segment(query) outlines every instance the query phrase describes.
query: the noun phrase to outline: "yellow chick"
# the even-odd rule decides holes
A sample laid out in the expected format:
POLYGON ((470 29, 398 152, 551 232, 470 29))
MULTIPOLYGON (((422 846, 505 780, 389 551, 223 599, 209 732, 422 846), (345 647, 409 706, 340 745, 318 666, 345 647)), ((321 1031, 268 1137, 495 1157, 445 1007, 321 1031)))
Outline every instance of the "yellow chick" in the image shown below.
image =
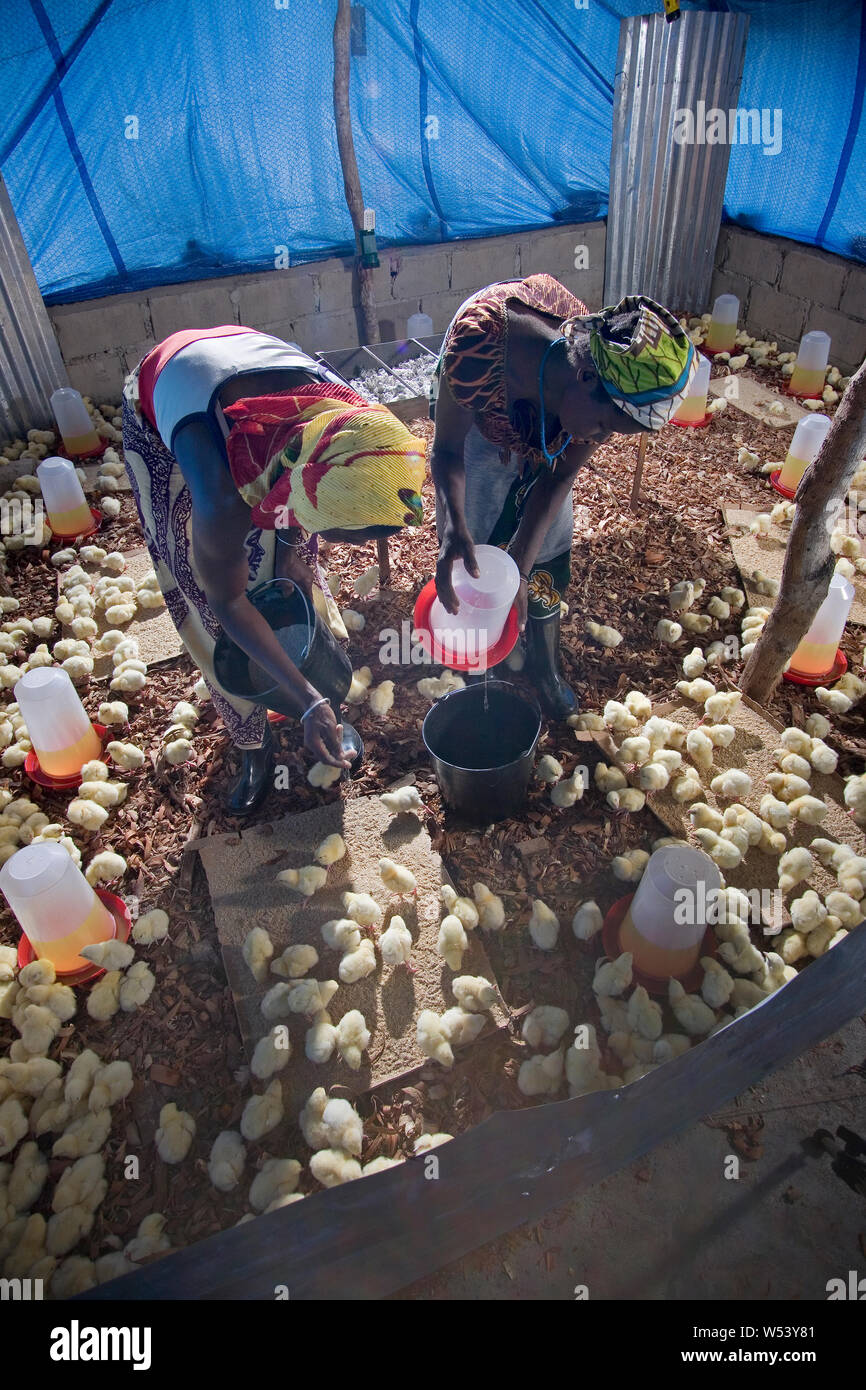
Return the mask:
POLYGON ((752 789, 752 779, 746 772, 740 769, 732 768, 714 777, 710 783, 711 789, 716 796, 729 800, 741 800, 750 794, 752 789))
POLYGON ((467 1045, 473 1042, 484 1028, 487 1021, 483 1014, 469 1012, 458 1006, 446 1010, 440 1017, 440 1026, 444 1035, 453 1048, 467 1045))
POLYGON ((410 893, 417 893, 417 880, 411 870, 387 857, 383 857, 378 860, 379 874, 386 889, 400 896, 410 893))
POLYGON ((343 839, 338 833, 333 833, 325 838, 319 845, 313 854, 318 864, 326 868, 343 858, 348 850, 343 839))
POLYGON ((578 766, 569 778, 561 780, 551 787, 550 797, 551 803, 560 809, 568 809, 583 797, 585 786, 582 769, 578 766))
POLYGON ((679 641, 683 634, 683 627, 678 623, 666 618, 663 618, 658 621, 655 631, 656 637, 663 643, 672 645, 679 641))
POLYGON ((181 1163, 188 1153, 196 1132, 196 1122, 188 1112, 179 1110, 173 1100, 162 1108, 156 1134, 157 1153, 164 1163, 181 1163))
POLYGON ((612 625, 598 624, 588 621, 585 625, 585 632, 589 637, 607 650, 615 649, 623 642, 623 634, 612 625))
POLYGON ((605 794, 615 790, 625 789, 628 785, 626 776, 620 768, 600 762, 596 766, 594 772, 594 782, 597 789, 605 794))
POLYGON ((274 953, 273 943, 264 928, 256 926, 252 928, 245 938, 242 949, 243 958, 257 983, 264 983, 269 973, 271 959, 274 953))
POLYGON ((606 726, 615 732, 627 732, 638 727, 638 721, 625 704, 614 700, 608 700, 604 706, 603 719, 606 726))
POLYGON ((566 1077, 569 1087, 569 1094, 572 1098, 595 1091, 608 1089, 615 1080, 606 1076, 601 1069, 601 1056, 595 1028, 590 1024, 579 1025, 575 1032, 575 1041, 566 1052, 564 1061, 566 1077), (578 1039, 587 1045, 578 1046, 578 1039))
POLYGON ((168 934, 169 920, 168 916, 162 909, 153 909, 139 916, 134 925, 132 935, 136 944, 145 945, 150 945, 165 939, 168 934))
POLYGON ((560 925, 559 920, 555 913, 540 899, 534 899, 528 924, 531 937, 536 946, 545 951, 553 950, 558 938, 560 925))
POLYGON ((604 919, 603 913, 595 901, 590 900, 581 904, 576 911, 572 920, 572 931, 577 940, 587 941, 592 939, 602 930, 604 919))
POLYGON ((249 1142, 257 1142, 276 1127, 282 1121, 284 1114, 282 1095, 282 1086, 279 1078, 275 1077, 263 1093, 252 1095, 247 1102, 241 1115, 240 1128, 242 1136, 249 1142))
POLYGON ((383 961, 386 966, 393 967, 409 962, 412 953, 413 943, 412 937, 402 917, 394 915, 391 920, 386 930, 379 935, 378 942, 383 961))
POLYGON ((126 871, 127 863, 123 856, 107 849, 94 856, 89 863, 85 872, 85 877, 92 887, 121 876, 126 871))
POLYGON ((564 1050, 561 1048, 549 1055, 539 1054, 521 1064, 518 1074, 517 1085, 521 1093, 529 1097, 539 1095, 552 1095, 558 1091, 562 1083, 564 1067, 564 1050))
POLYGON ((633 849, 626 851, 624 855, 615 856, 611 863, 613 874, 619 880, 630 883, 637 883, 642 876, 650 857, 646 851, 633 849))
POLYGON ((324 886, 327 879, 326 870, 318 865, 308 865, 298 869, 288 869, 276 874, 276 881, 298 892, 306 897, 311 897, 324 886))
POLYGON ((644 808, 646 799, 644 792, 631 787, 612 791, 607 794, 606 801, 613 809, 629 813, 638 812, 644 808))
POLYGON ((529 1046, 535 1048, 556 1048, 569 1026, 569 1018, 566 1011, 558 1007, 547 1005, 538 1005, 525 1016, 521 1031, 522 1036, 529 1046))
POLYGON ((678 1022, 685 1033, 690 1036, 702 1036, 709 1032, 716 1023, 715 1012, 697 995, 687 994, 680 982, 673 978, 669 981, 668 992, 669 1003, 678 1022))
POLYGON ((703 788, 695 773, 684 773, 676 776, 671 785, 671 793, 675 801, 679 803, 684 803, 695 800, 703 794, 703 788))
POLYGON ((497 994, 493 985, 483 977, 461 976, 452 981, 452 990, 460 1008, 467 1013, 483 1013, 494 1007, 497 1001, 497 994))
POLYGON ((651 999, 643 986, 637 986, 628 1002, 627 1013, 630 1029, 649 1041, 656 1041, 662 1035, 662 1014, 661 1007, 651 999))
POLYGON ((321 930, 323 939, 326 945, 333 949, 345 952, 354 951, 361 942, 361 933, 357 923, 351 918, 332 919, 322 925, 321 930))
MULTIPOLYGON (((117 741, 112 741, 108 745, 106 750, 114 763, 125 771, 133 771, 143 766, 146 760, 146 754, 134 744, 117 741)), ((115 702, 115 707, 126 710, 127 707, 120 702, 115 702)))
POLYGON ((686 749, 698 769, 702 772, 708 773, 712 769, 715 746, 710 736, 704 729, 696 728, 688 732, 686 740, 686 749))
POLYGON ((324 1010, 315 1015, 311 1024, 305 1036, 305 1054, 309 1060, 317 1064, 323 1064, 330 1060, 336 1046, 337 1031, 331 1022, 328 1012, 324 1010))
POLYGON ((563 775, 563 768, 561 763, 551 755, 547 754, 541 757, 535 769, 535 775, 538 780, 546 784, 554 785, 563 775))
POLYGON ((690 681, 680 681, 676 683, 676 688, 679 693, 696 703, 703 704, 715 693, 715 688, 712 683, 700 677, 690 681))
POLYGON ((619 996, 628 988, 632 981, 633 955, 627 951, 612 961, 604 960, 597 965, 592 985, 593 992, 597 995, 612 996, 619 996))
POLYGON ((392 792, 381 794, 379 800, 391 814, 398 814, 418 811, 424 809, 424 805, 417 787, 413 786, 404 786, 392 792))
POLYGON ((642 735, 636 735, 623 739, 619 749, 619 760, 625 764, 640 766, 647 762, 651 756, 652 750, 649 738, 642 735))
POLYGON ((461 968, 463 954, 468 948, 469 943, 463 924, 458 917, 451 914, 444 917, 440 926, 437 941, 437 949, 451 969, 457 971, 461 968))
POLYGON ((384 680, 374 689, 369 692, 368 699, 369 706, 372 712, 376 717, 385 719, 393 706, 394 702, 395 683, 390 680, 384 680))
POLYGON ((343 955, 338 970, 339 977, 342 982, 348 984, 355 983, 373 973, 377 965, 374 946, 370 938, 364 937, 356 948, 343 955))
POLYGON ((479 924, 483 930, 500 931, 505 923, 505 910, 503 900, 495 894, 484 884, 476 881, 473 885, 473 895, 478 913, 479 924))
POLYGON ((287 947, 278 958, 271 963, 271 972, 285 979, 293 979, 303 977, 318 963, 319 958, 318 953, 311 944, 301 943, 287 947))
POLYGON ((90 1017, 98 1021, 104 1021, 116 1014, 120 1007, 119 999, 121 982, 123 977, 121 971, 114 970, 106 973, 90 990, 87 1000, 87 1011, 90 1017))
POLYGON ((690 608, 695 599, 695 588, 692 582, 685 580, 681 580, 673 585, 668 595, 669 606, 672 612, 678 614, 690 608))
POLYGON ((318 789, 328 789, 340 778, 342 770, 338 767, 334 767, 321 762, 316 762, 310 769, 306 779, 312 786, 318 789))
POLYGON ((91 1112, 98 1112, 108 1108, 122 1100, 131 1092, 133 1085, 133 1077, 130 1063, 122 1059, 101 1066, 94 1076, 88 1099, 88 1107, 91 1112))
POLYGON ((423 1055, 436 1061, 445 1068, 453 1067, 454 1057, 451 1045, 441 1024, 440 1016, 427 1008, 419 1013, 416 1030, 416 1039, 419 1049, 423 1055))
POLYGON ((276 1024, 256 1044, 251 1063, 251 1071, 258 1080, 267 1080, 285 1068, 291 1057, 292 1050, 287 1028, 284 1024, 276 1024))
POLYGON ((72 1121, 52 1146, 52 1157, 78 1158, 101 1151, 111 1129, 111 1110, 106 1110, 80 1115, 72 1121))
POLYGON ((824 801, 811 795, 801 795, 789 802, 789 809, 792 816, 806 824, 813 825, 819 825, 826 817, 829 809, 824 801))
POLYGON ((462 677, 447 669, 444 669, 439 677, 430 677, 421 679, 416 683, 416 687, 420 694, 432 702, 441 698, 455 690, 465 688, 465 682, 462 677))
POLYGON ((342 898, 344 909, 348 917, 363 927, 370 927, 378 924, 382 920, 383 910, 369 894, 363 892, 357 893, 348 890, 343 893, 342 898))
POLYGON ((295 1193, 302 1169, 301 1165, 297 1160, 270 1158, 264 1164, 252 1182, 249 1193, 249 1202, 254 1211, 263 1212, 275 1209, 279 1199, 295 1193))
POLYGON ((324 1187, 328 1188, 356 1180, 362 1176, 362 1169, 359 1161, 342 1150, 326 1148, 315 1153, 310 1160, 310 1173, 324 1187))
POLYGON ((697 829, 695 834, 700 843, 703 850, 724 870, 735 869, 742 861, 744 850, 733 840, 728 836, 724 838, 710 829, 697 829))
POLYGON ((154 989, 156 981, 154 975, 144 961, 138 961, 130 967, 121 981, 119 989, 119 1001, 120 1009, 125 1012, 133 1012, 146 1003, 154 989))
POLYGON ((357 705, 362 703, 367 699, 369 687, 372 683, 372 671, 367 665, 353 672, 350 686, 346 696, 346 704, 357 705))
POLYGON ((712 625, 713 619, 708 615, 685 612, 680 615, 682 628, 686 631, 700 635, 704 635, 708 632, 712 625))
POLYGON ((700 647, 696 646, 682 659, 682 667, 684 675, 689 681, 701 676, 708 664, 700 647))
POLYGON ((220 1192, 229 1192, 236 1188, 242 1177, 246 1160, 246 1153, 241 1135, 235 1131, 221 1131, 216 1137, 212 1146, 208 1160, 208 1174, 212 1185, 220 1192))

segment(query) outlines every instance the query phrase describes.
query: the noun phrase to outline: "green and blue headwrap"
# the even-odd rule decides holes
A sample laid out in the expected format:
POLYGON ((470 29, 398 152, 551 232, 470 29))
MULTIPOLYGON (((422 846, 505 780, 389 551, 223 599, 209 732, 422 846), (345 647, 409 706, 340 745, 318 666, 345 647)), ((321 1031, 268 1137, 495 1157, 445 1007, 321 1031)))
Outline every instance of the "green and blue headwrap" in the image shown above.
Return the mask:
POLYGON ((574 316, 561 325, 561 333, 571 339, 581 332, 588 332, 592 359, 604 387, 614 404, 640 423, 654 430, 660 430, 678 408, 698 367, 698 355, 688 335, 672 313, 661 305, 646 296, 628 296, 615 306, 607 307, 598 313, 574 316), (638 322, 630 341, 626 343, 613 340, 610 321, 616 316, 630 313, 639 309, 638 322))

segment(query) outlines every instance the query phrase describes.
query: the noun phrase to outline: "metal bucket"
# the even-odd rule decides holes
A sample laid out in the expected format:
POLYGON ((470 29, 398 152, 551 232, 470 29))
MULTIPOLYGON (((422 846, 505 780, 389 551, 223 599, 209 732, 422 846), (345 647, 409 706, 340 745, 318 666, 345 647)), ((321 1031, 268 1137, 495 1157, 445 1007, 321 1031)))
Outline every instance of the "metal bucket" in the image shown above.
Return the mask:
MULTIPOLYGON (((330 631, 319 619, 303 591, 288 580, 276 579, 257 586, 246 595, 257 611, 265 618, 286 653, 308 681, 328 699, 336 712, 348 692, 352 677, 351 661, 330 631)), ((272 684, 272 679, 223 631, 217 640, 214 652, 214 669, 218 682, 228 693, 264 706, 268 709, 297 718, 297 710, 280 687, 272 684)))
POLYGON ((542 723, 538 705, 509 682, 489 680, 453 692, 436 702, 427 714, 422 727, 422 737, 433 763, 442 794, 448 805, 466 819, 486 824, 518 815, 524 805, 542 723), (484 709, 486 687, 488 709, 484 709))

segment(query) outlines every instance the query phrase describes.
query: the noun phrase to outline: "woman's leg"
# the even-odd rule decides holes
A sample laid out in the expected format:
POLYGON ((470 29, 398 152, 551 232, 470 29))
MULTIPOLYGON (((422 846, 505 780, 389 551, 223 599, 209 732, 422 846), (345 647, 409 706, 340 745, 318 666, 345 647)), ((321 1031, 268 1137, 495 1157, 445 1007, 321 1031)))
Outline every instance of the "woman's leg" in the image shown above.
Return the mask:
MULTIPOLYGON (((123 435, 124 457, 149 552, 171 617, 189 655, 204 676, 215 706, 234 744, 242 751, 242 771, 228 794, 228 809, 234 814, 248 814, 262 800, 270 785, 272 756, 269 728, 265 708, 232 695, 221 687, 214 671, 213 654, 221 629, 198 582, 191 546, 191 498, 176 460, 136 409, 137 392, 134 373, 126 383, 123 406, 123 435)), ((273 575, 274 538, 257 530, 251 531, 246 543, 250 562, 250 588, 273 575)))

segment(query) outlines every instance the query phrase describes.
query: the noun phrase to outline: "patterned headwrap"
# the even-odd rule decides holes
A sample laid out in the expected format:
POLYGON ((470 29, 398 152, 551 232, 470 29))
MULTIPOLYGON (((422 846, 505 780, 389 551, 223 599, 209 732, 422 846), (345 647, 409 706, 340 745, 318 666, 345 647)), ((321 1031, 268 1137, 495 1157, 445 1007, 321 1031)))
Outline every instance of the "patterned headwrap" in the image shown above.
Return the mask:
POLYGON ((328 381, 301 385, 296 390, 240 401, 223 409, 232 426, 226 444, 231 475, 244 501, 252 508, 253 523, 264 528, 298 526, 309 533, 374 526, 421 526, 423 518, 420 494, 425 475, 426 442, 413 436, 385 406, 370 404, 349 388, 328 381))
POLYGON ((671 418, 681 402, 698 367, 696 351, 688 335, 671 312, 647 296, 628 296, 615 306, 607 307, 598 313, 572 316, 562 324, 561 331, 567 339, 588 331, 592 359, 604 387, 614 404, 643 425, 658 431, 671 418), (629 342, 615 341, 611 327, 611 318, 639 309, 637 326, 629 342))

